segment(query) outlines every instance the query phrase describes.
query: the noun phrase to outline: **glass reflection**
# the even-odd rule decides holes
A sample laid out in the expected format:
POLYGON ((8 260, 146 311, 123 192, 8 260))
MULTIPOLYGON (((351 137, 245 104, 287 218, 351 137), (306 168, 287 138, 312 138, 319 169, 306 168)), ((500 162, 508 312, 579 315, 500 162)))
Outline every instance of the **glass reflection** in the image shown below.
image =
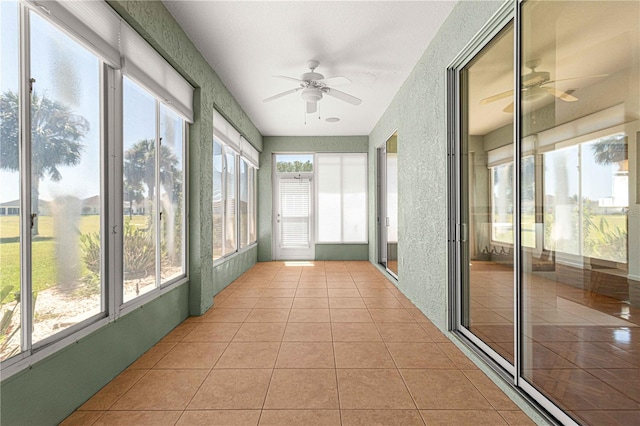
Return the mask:
POLYGON ((522 248, 523 270, 523 378, 537 390, 582 424, 636 424, 640 419, 640 361, 640 206, 638 178, 639 99, 640 3, 636 1, 579 2, 529 0, 522 4, 522 102, 523 158, 526 154, 524 140, 533 141, 535 181, 543 183, 535 193, 535 245, 522 248))

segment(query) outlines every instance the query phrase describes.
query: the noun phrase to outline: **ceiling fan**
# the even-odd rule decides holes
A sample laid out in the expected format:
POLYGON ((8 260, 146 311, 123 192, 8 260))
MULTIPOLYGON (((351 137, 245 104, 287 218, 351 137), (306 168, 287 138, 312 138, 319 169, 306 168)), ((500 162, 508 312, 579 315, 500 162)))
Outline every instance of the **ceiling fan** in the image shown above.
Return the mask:
POLYGON ((310 71, 301 75, 299 78, 277 75, 273 77, 294 81, 300 86, 264 99, 264 102, 269 102, 293 93, 301 91, 301 97, 306 103, 306 113, 315 113, 317 110, 317 103, 322 99, 324 94, 328 95, 356 106, 361 104, 362 100, 353 96, 328 86, 331 84, 337 84, 352 83, 348 78, 340 76, 327 78, 323 75, 314 71, 319 66, 319 61, 311 60, 306 63, 310 71))
MULTIPOLYGON (((541 59, 533 59, 525 63, 525 66, 530 69, 529 73, 522 76, 521 81, 522 102, 529 102, 537 100, 549 95, 553 96, 565 102, 574 102, 579 99, 572 95, 573 90, 564 91, 556 88, 554 84, 558 82, 571 80, 600 77, 605 77, 609 74, 603 74, 575 77, 556 80, 551 80, 549 71, 537 71, 536 68, 540 65, 541 59)), ((514 92, 512 89, 492 96, 484 98, 479 102, 482 106, 505 98, 512 97, 514 92)), ((514 109, 514 103, 512 102, 502 110, 507 113, 512 113, 514 109)))

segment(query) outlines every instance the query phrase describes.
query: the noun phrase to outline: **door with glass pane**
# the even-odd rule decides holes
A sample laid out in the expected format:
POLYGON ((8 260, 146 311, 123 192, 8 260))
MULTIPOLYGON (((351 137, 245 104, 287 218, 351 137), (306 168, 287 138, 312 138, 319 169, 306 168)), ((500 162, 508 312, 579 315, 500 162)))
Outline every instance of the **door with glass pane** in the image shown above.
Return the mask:
POLYGON ((315 254, 315 249, 313 235, 313 210, 312 201, 313 187, 311 174, 298 174, 294 175, 277 175, 275 181, 274 202, 275 260, 299 259, 312 260, 315 254))

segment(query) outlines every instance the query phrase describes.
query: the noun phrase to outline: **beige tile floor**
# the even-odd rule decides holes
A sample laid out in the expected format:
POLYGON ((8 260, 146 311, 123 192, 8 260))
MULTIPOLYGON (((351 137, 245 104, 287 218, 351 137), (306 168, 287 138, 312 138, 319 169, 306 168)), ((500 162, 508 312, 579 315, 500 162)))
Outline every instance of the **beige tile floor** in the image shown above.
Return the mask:
POLYGON ((215 297, 214 307, 202 316, 187 319, 64 421, 64 425, 423 425, 532 425, 531 420, 472 363, 369 262, 270 262, 257 264, 215 297))

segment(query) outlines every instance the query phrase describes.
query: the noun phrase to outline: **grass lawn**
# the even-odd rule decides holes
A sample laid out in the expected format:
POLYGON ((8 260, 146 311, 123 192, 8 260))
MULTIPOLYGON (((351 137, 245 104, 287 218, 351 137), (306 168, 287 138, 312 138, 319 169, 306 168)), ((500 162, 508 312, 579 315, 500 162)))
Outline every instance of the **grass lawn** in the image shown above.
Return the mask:
MULTIPOLYGON (((32 278, 34 292, 41 291, 57 284, 57 267, 55 259, 55 243, 53 225, 53 218, 49 216, 41 216, 39 220, 39 234, 32 242, 32 278)), ((0 286, 13 285, 14 291, 18 291, 20 282, 20 249, 18 240, 19 234, 19 220, 17 216, 0 216, 0 286)), ((78 228, 81 234, 85 234, 100 231, 100 216, 96 215, 81 216, 78 228)), ((146 216, 133 216, 132 223, 140 228, 146 226, 146 216)))

